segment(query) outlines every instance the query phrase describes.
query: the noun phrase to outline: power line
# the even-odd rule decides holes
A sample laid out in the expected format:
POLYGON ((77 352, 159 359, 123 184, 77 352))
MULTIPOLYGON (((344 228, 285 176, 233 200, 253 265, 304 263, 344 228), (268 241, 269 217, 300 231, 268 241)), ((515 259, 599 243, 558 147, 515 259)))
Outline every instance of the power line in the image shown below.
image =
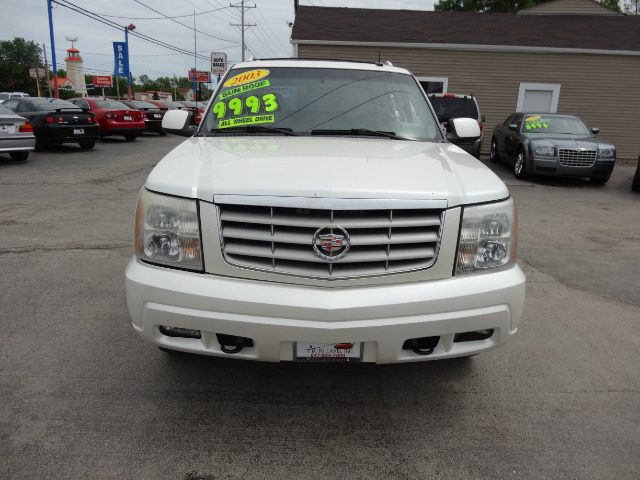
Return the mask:
MULTIPOLYGON (((56 0, 56 4, 63 6, 80 14, 121 31, 124 27, 110 20, 105 19, 94 13, 80 7, 66 0, 56 0)), ((132 31, 128 34, 159 46, 193 57, 194 52, 172 45, 166 43, 135 31, 132 31)), ((202 55, 198 55, 198 58, 204 59, 208 59, 209 57, 202 55)))
POLYGON ((195 28, 177 21, 177 20, 167 16, 160 12, 145 4, 138 0, 134 0, 135 2, 156 13, 157 13, 174 22, 193 31, 209 37, 234 44, 238 43, 233 41, 214 36, 201 31, 195 29, 195 28))

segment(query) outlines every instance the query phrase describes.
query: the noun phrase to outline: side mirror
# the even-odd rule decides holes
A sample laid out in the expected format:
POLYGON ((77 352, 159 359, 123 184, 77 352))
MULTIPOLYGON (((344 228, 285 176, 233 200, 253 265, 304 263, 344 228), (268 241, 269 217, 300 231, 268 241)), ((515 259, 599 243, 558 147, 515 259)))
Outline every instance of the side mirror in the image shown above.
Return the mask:
POLYGON ((188 137, 192 136, 195 132, 197 128, 194 121, 194 113, 187 110, 178 109, 166 111, 162 121, 162 129, 168 133, 188 137))
POLYGON ((598 134, 600 130, 599 128, 591 128, 592 133, 594 134, 598 134))
POLYGON ((481 117, 481 122, 484 123, 486 122, 486 118, 483 114, 481 117))
POLYGON ((481 133, 477 120, 470 118, 455 118, 448 121, 448 123, 450 132, 446 132, 446 137, 450 142, 455 144, 459 142, 480 139, 481 133))
POLYGON ((516 124, 509 124, 507 128, 510 130, 518 132, 518 125, 516 124))

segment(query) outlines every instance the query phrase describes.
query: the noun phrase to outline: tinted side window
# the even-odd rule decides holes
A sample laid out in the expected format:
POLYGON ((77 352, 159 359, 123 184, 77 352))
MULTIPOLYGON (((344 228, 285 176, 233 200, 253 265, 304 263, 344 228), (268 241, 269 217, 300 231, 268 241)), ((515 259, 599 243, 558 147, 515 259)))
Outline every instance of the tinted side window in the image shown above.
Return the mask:
POLYGON ((516 115, 512 123, 515 123, 518 127, 518 131, 521 127, 522 125, 523 115, 521 114, 517 114, 519 115, 516 115))
POLYGON ((503 125, 506 126, 510 125, 514 120, 516 116, 516 114, 513 114, 507 118, 504 122, 503 125))

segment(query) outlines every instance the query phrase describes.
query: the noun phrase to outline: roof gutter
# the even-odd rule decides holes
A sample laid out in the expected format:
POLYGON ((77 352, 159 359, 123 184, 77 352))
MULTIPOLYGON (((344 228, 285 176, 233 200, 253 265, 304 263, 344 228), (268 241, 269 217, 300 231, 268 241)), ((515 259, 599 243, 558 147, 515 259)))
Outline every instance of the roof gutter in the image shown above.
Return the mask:
POLYGON ((470 51, 501 52, 538 53, 555 53, 601 55, 630 56, 640 56, 640 51, 595 49, 573 48, 518 46, 485 45, 467 44, 427 43, 406 43, 384 42, 364 42, 342 41, 304 40, 290 39, 297 56, 298 45, 351 46, 385 48, 403 48, 420 49, 470 51))

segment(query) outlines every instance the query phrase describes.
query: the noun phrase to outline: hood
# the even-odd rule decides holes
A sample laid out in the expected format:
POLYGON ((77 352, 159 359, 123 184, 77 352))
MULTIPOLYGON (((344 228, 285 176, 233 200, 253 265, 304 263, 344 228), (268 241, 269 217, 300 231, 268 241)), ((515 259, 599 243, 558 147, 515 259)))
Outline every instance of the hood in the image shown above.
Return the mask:
POLYGON ((450 144, 406 141, 372 138, 297 137, 262 136, 258 137, 191 137, 174 149, 156 166, 147 179, 146 187, 154 191, 212 202, 214 194, 327 198, 446 200, 449 206, 490 201, 505 198, 509 195, 506 186, 491 170, 456 146, 450 144))
POLYGON ((555 146, 563 148, 605 148, 609 149, 615 147, 611 143, 593 136, 573 135, 565 134, 551 135, 553 134, 539 138, 533 135, 527 137, 536 145, 543 146, 555 146))

